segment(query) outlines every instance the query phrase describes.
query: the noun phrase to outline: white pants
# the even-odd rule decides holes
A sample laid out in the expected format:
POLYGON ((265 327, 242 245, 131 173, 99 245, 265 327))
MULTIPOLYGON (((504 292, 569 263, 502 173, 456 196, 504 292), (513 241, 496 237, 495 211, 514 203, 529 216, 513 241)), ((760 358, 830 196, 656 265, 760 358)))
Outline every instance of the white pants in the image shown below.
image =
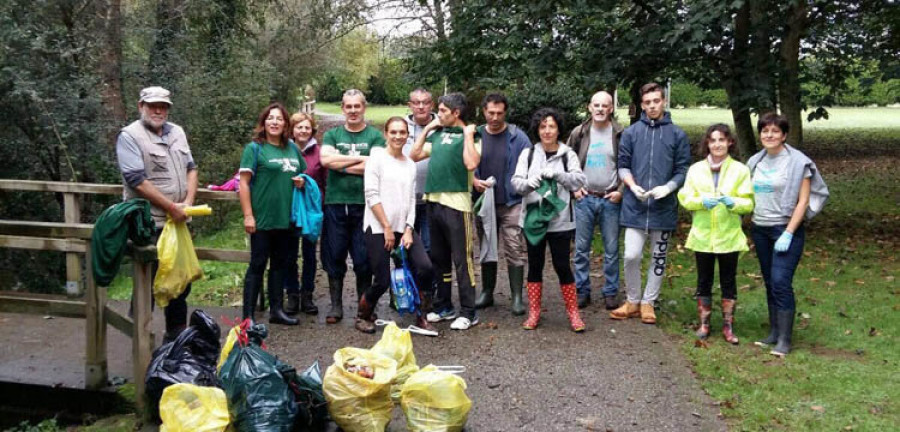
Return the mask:
POLYGON ((652 230, 646 231, 634 228, 625 228, 625 239, 624 266, 627 301, 631 303, 645 303, 653 305, 659 295, 661 285, 665 271, 668 246, 671 231, 652 230), (641 295, 641 265, 644 245, 649 236, 651 244, 651 262, 648 269, 646 289, 641 295))

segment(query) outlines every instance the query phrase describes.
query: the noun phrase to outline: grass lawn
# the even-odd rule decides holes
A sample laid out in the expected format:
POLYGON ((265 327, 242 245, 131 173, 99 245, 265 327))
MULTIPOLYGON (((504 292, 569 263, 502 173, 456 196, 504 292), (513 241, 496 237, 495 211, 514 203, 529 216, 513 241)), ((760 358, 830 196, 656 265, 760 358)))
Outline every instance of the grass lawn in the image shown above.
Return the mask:
MULTIPOLYGON (((683 353, 689 358, 702 385, 716 402, 734 430, 854 430, 877 431, 900 429, 900 364, 896 348, 900 338, 900 291, 895 280, 900 270, 896 254, 900 232, 900 175, 895 168, 898 158, 852 160, 850 164, 837 160, 819 162, 833 197, 822 214, 809 224, 804 256, 794 280, 798 314, 794 334, 794 352, 782 361, 752 343, 768 334, 765 290, 754 252, 742 256, 738 271, 738 306, 735 329, 742 342, 739 346, 729 346, 722 338, 718 288, 714 289, 713 331, 707 345, 695 343, 694 331, 698 322, 694 297, 696 270, 693 253, 682 248, 690 225, 685 214, 670 253, 670 262, 658 307, 661 328, 681 343, 683 353)), ((595 240, 595 249, 602 249, 599 238, 595 240)))

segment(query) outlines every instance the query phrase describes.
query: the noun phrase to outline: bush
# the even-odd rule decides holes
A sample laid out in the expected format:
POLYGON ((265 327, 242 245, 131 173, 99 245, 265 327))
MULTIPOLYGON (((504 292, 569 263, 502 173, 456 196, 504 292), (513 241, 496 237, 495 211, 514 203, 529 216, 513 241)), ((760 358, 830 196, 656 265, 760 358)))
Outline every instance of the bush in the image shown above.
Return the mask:
MULTIPOLYGON (((579 85, 567 80, 558 80, 554 82, 548 82, 542 79, 534 79, 525 83, 521 90, 511 90, 506 93, 510 103, 510 112, 507 119, 528 132, 531 139, 536 141, 536 134, 529 130, 532 114, 540 108, 545 107, 552 107, 562 112, 564 124, 560 126, 560 140, 565 142, 570 131, 586 117, 587 92, 579 85)), ((478 120, 483 123, 483 118, 478 120)))

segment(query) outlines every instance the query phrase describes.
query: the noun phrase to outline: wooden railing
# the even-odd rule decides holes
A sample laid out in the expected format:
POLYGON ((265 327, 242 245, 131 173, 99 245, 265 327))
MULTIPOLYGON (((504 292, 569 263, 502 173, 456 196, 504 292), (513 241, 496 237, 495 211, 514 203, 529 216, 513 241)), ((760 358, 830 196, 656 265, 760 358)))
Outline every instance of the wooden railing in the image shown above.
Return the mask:
MULTIPOLYGON (((132 338, 133 372, 138 408, 145 412, 144 379, 150 361, 154 343, 151 327, 152 263, 158 259, 155 245, 129 248, 133 262, 132 319, 108 307, 105 288, 95 286, 92 276, 90 246, 93 225, 81 222, 81 194, 122 195, 122 185, 12 180, 0 179, 0 190, 52 192, 63 194, 64 222, 37 222, 0 219, 0 247, 34 250, 60 251, 66 254, 66 291, 69 297, 16 292, 0 292, 0 312, 37 314, 86 319, 85 387, 89 389, 104 388, 107 382, 106 329, 107 324, 132 338)), ((198 258, 202 260, 249 262, 249 251, 196 248, 198 258)), ((202 189, 197 192, 197 202, 216 200, 234 201, 238 199, 234 192, 221 192, 202 189)))

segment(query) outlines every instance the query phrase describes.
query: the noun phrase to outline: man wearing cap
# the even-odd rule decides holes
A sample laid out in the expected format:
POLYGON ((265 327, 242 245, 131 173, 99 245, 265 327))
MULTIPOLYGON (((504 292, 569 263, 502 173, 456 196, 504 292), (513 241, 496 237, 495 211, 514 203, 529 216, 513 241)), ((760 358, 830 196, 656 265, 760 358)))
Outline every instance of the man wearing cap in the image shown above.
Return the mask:
MULTIPOLYGON (((168 217, 177 222, 188 220, 183 208, 192 205, 198 188, 197 171, 184 131, 180 126, 166 121, 172 104, 169 91, 161 87, 149 87, 141 90, 138 104, 140 118, 122 129, 117 137, 116 150, 118 165, 124 181, 124 199, 143 198, 151 202, 151 214, 156 225, 154 243, 168 217)), ((165 309, 166 332, 164 340, 173 340, 187 325, 187 297, 192 289, 189 283, 183 293, 177 298, 172 300, 165 309)), ((158 266, 154 263, 151 273, 155 276, 158 266)))

